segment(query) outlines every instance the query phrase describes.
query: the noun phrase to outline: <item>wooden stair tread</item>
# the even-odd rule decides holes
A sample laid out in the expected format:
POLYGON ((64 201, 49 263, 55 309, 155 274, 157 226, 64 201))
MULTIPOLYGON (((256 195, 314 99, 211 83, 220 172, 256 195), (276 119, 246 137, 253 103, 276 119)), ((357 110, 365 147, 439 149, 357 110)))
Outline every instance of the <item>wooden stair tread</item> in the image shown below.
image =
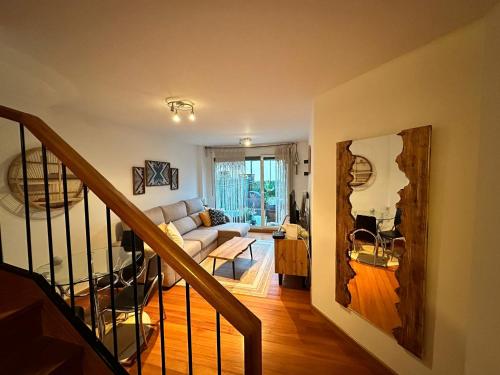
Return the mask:
POLYGON ((8 322, 20 315, 27 313, 33 310, 39 311, 43 304, 43 302, 40 298, 26 305, 18 306, 10 306, 0 312, 0 325, 8 322))
POLYGON ((0 362, 3 363, 2 369, 6 374, 29 375, 46 375, 73 374, 78 375, 82 373, 81 366, 81 360, 83 353, 83 347, 62 340, 47 336, 41 336, 33 340, 26 342, 21 351, 17 349, 0 353, 0 362))
POLYGON ((26 342, 42 335, 42 322, 41 313, 43 306, 43 300, 36 299, 31 302, 20 305, 22 301, 17 301, 17 305, 3 306, 0 312, 0 330, 2 338, 0 342, 0 351, 12 350, 17 348, 22 350, 26 342))

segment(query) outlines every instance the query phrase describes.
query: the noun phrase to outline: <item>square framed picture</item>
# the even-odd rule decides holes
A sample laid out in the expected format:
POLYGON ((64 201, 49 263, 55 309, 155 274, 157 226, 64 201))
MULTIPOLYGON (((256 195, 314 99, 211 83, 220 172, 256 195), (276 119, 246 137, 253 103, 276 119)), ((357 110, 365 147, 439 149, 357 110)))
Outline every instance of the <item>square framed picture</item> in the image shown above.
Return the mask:
POLYGON ((170 185, 170 189, 173 190, 178 190, 179 186, 179 172, 178 168, 170 168, 170 174, 171 172, 170 180, 171 184, 170 185))
POLYGON ((146 172, 145 175, 146 186, 165 186, 170 184, 170 163, 161 161, 154 161, 146 160, 145 163, 146 172))
POLYGON ((143 167, 132 167, 133 181, 133 195, 140 195, 145 194, 145 168, 143 167))

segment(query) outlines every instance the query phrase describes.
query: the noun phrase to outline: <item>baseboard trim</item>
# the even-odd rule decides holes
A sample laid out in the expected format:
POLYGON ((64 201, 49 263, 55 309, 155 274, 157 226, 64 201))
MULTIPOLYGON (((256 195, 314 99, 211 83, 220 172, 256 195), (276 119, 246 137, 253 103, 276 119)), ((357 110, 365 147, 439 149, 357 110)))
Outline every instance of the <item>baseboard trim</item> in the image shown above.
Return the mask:
POLYGON ((324 318, 328 323, 331 329, 348 341, 359 348, 364 354, 372 360, 376 362, 390 373, 395 375, 399 375, 395 371, 377 357, 371 352, 360 344, 350 336, 342 329, 337 325, 328 317, 311 303, 311 308, 314 313, 324 318))

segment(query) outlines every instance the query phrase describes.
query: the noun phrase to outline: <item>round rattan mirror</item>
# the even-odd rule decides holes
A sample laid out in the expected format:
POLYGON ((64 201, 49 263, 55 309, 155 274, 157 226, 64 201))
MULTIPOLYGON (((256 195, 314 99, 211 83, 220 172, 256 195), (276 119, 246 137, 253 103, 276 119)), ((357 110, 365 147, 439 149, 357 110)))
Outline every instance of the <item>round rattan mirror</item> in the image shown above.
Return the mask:
POLYGON ((374 172, 373 167, 371 163, 366 157, 359 155, 353 155, 355 160, 352 167, 350 172, 353 176, 353 180, 350 182, 350 186, 355 190, 359 189, 363 189, 369 186, 373 181, 374 176, 374 172))
MULTIPOLYGON (((26 160, 27 176, 28 194, 30 207, 36 210, 45 210, 46 206, 42 150, 41 148, 34 148, 26 151, 26 160)), ((59 209, 64 207, 63 185, 62 172, 62 162, 53 154, 47 150, 48 185, 50 206, 53 209, 59 209)), ((8 182, 11 192, 15 199, 24 205, 24 191, 22 161, 22 156, 20 153, 11 163, 8 170, 8 182)), ((83 183, 67 168, 68 205, 71 207, 83 199, 82 193, 83 187, 83 183)))

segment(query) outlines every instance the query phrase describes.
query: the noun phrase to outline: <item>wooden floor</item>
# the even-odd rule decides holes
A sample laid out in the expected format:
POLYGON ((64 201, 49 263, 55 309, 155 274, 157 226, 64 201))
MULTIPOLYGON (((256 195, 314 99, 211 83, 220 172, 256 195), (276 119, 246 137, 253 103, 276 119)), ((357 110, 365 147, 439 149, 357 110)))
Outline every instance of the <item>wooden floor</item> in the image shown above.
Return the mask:
MULTIPOLYGON (((284 287, 279 287, 277 275, 274 275, 267 298, 244 296, 236 296, 261 319, 263 328, 263 374, 388 374, 392 373, 338 331, 323 317, 311 309, 309 291, 293 288, 301 284, 299 280, 285 278, 284 287)), ((167 374, 187 374, 188 368, 185 292, 185 287, 175 286, 162 294, 166 313, 165 330, 167 374)), ((194 374, 217 374, 216 348, 215 311, 196 292, 191 289, 191 306, 194 374)), ((243 374, 243 340, 241 335, 222 318, 221 328, 222 344, 222 372, 226 374, 243 374)), ((161 374, 161 363, 160 340, 156 330, 146 351, 142 352, 143 374, 161 374)), ((158 303, 158 296, 154 295, 146 310, 153 323, 159 322, 158 303)), ((252 234, 258 238, 271 238, 265 234, 252 234)), ((134 374, 138 370, 134 366, 128 370, 134 374)))
POLYGON ((349 262, 357 275, 349 283, 348 288, 351 295, 351 303, 350 308, 357 312, 383 330, 392 335, 392 330, 401 325, 401 321, 395 305, 399 300, 395 290, 399 285, 395 275, 395 268, 387 268, 377 267, 361 263, 354 261, 349 262))

